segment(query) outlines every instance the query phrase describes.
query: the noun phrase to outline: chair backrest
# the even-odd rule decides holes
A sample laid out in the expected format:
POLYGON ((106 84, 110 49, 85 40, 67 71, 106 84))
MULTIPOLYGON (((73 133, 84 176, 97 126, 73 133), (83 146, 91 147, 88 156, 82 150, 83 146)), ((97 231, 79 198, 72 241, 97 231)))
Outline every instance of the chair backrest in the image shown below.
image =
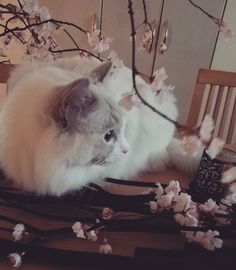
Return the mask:
POLYGON ((1 62, 0 67, 0 83, 5 84, 6 84, 8 79, 10 75, 10 73, 14 67, 14 65, 10 64, 2 64, 1 62))
POLYGON ((11 70, 14 68, 14 65, 10 64, 6 64, 0 63, 0 110, 5 99, 7 91, 7 82, 10 75, 11 70))
POLYGON ((219 137, 223 139, 230 144, 236 144, 236 73, 230 72, 221 71, 204 69, 200 69, 197 76, 196 87, 194 91, 192 101, 188 115, 187 121, 187 125, 192 126, 196 126, 200 125, 204 118, 205 114, 210 114, 213 118, 215 122, 215 127, 213 137, 219 137))

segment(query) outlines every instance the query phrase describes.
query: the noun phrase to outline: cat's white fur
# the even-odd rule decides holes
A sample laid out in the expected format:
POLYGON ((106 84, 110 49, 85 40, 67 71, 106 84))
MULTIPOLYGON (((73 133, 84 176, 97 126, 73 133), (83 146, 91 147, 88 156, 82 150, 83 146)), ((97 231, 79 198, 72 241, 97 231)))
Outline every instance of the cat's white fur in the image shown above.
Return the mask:
MULTIPOLYGON (((68 191, 86 185, 90 181, 98 181, 102 178, 109 176, 115 178, 129 178, 148 167, 152 160, 161 160, 174 133, 174 125, 154 113, 147 106, 134 107, 129 111, 124 110, 126 124, 125 133, 126 140, 129 144, 129 152, 116 162, 108 166, 101 167, 97 166, 66 167, 65 160, 78 153, 83 155, 83 142, 69 142, 64 138, 56 139, 55 134, 55 127, 43 113, 47 104, 47 99, 58 86, 66 85, 78 79, 83 77, 100 64, 94 60, 82 59, 78 57, 61 59, 51 63, 29 63, 21 65, 12 75, 8 85, 8 94, 1 115, 1 135, 0 139, 1 149, 1 163, 8 177, 25 190, 32 191, 41 194, 49 194, 60 195, 68 191)), ((97 84, 98 90, 105 91, 114 101, 118 103, 122 95, 132 89, 132 78, 130 69, 123 67, 112 74, 107 75, 102 83, 97 84)), ((141 78, 137 77, 137 84, 143 97, 160 111, 175 120, 178 113, 173 95, 170 90, 162 101, 155 100, 149 86, 141 78)))

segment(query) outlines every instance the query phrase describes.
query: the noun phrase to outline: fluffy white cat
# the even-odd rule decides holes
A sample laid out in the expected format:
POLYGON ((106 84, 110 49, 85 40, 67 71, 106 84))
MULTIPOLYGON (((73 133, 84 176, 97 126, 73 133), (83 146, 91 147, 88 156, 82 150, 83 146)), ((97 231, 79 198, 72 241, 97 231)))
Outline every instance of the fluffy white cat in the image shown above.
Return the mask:
MULTIPOLYGON (((128 111, 119 105, 121 98, 128 92, 132 91, 132 71, 124 66, 115 69, 109 61, 103 64, 95 60, 83 59, 79 57, 71 57, 47 63, 24 63, 13 72, 8 85, 8 94, 1 113, 1 135, 0 139, 1 159, 1 164, 7 176, 23 189, 41 194, 61 195, 65 192, 79 188, 91 182, 98 181, 104 177, 123 178, 129 178, 144 170, 154 161, 161 160, 174 133, 175 129, 174 125, 159 116, 143 105, 137 105, 128 111)), ((137 76, 137 85, 143 97, 160 111, 175 120, 177 116, 177 109, 172 92, 168 90, 163 99, 155 98, 148 84, 137 76)))

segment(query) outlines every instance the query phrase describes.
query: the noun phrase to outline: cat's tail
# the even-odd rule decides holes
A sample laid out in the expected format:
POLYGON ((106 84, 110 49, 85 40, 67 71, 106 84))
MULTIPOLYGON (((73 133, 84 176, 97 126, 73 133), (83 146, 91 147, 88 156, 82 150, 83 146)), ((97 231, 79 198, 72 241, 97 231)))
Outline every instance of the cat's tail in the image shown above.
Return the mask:
POLYGON ((183 152, 182 148, 182 144, 181 140, 177 138, 173 138, 171 142, 168 147, 169 162, 172 167, 174 167, 178 170, 188 174, 191 178, 195 176, 198 169, 201 158, 204 148, 203 146, 198 148, 199 149, 195 155, 193 156, 183 152))

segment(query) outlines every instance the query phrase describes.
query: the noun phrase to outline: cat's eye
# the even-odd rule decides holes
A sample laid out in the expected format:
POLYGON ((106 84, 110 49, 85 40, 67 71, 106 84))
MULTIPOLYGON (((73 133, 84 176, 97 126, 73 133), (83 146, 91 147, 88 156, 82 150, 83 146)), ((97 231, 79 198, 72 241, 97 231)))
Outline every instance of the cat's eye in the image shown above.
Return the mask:
POLYGON ((115 138, 115 134, 114 130, 109 130, 104 136, 104 140, 107 142, 109 142, 113 139, 115 138))

